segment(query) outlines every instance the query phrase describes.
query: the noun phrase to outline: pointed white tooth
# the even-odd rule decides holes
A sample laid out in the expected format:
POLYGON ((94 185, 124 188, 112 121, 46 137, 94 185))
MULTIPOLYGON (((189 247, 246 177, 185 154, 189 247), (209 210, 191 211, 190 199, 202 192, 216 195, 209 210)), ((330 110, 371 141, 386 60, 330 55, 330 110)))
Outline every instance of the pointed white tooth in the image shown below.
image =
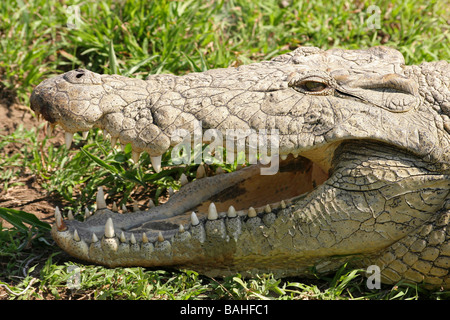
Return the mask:
POLYGON ((107 238, 111 238, 115 236, 114 228, 112 219, 110 218, 108 218, 105 225, 105 237, 107 238))
POLYGON ((126 144, 122 144, 121 142, 120 146, 122 151, 124 151, 126 146, 126 144))
POLYGON ((252 218, 257 216, 256 210, 252 207, 251 206, 248 210, 248 217, 252 218))
POLYGON ((293 153, 293 157, 296 158, 298 157, 298 153, 293 153))
POLYGON ((133 205, 133 210, 134 212, 139 211, 139 206, 136 200, 135 202, 134 200, 133 205))
POLYGON ((235 208, 232 206, 231 205, 228 209, 227 216, 231 218, 236 217, 237 215, 235 208))
POLYGON ((282 209, 285 209, 286 207, 285 201, 283 200, 281 200, 280 205, 282 209))
POLYGON ((180 182, 181 186, 183 186, 187 184, 188 184, 189 181, 188 180, 185 174, 183 172, 180 177, 180 182))
POLYGON ((192 211, 191 218, 191 224, 194 226, 199 224, 199 221, 197 216, 194 211, 193 213, 192 211))
POLYGON ((147 238, 145 231, 142 235, 142 242, 144 243, 148 243, 149 242, 148 237, 147 238))
POLYGON ((120 238, 119 238, 122 243, 126 242, 126 238, 123 231, 122 231, 120 235, 120 238))
POLYGON ((197 170, 196 174, 196 178, 199 179, 200 179, 206 176, 206 174, 205 167, 201 164, 200 164, 197 170))
POLYGON ((97 209, 103 209, 107 207, 106 204, 103 188, 102 187, 98 187, 98 192, 96 197, 96 201, 97 209))
POLYGON ((265 207, 265 210, 264 208, 265 213, 271 213, 272 210, 269 204, 268 203, 265 207))
POLYGON ((151 162, 154 169, 157 173, 161 171, 161 156, 157 156, 155 157, 150 157, 151 162))
POLYGON ((116 146, 117 142, 117 137, 111 137, 111 141, 110 139, 111 143, 111 146, 114 148, 116 146))
POLYGON ((72 210, 69 210, 68 214, 67 215, 68 220, 74 220, 74 218, 72 210))
POLYGON ((60 208, 56 206, 55 209, 55 222, 58 230, 64 230, 66 227, 63 221, 61 213, 59 209, 60 208))
POLYGON ((112 207, 112 211, 117 212, 118 212, 118 208, 116 203, 114 200, 112 207))
POLYGON ((168 191, 170 197, 173 196, 174 192, 173 188, 171 186, 170 188, 169 186, 168 191))
POLYGON ((284 155, 280 155, 280 157, 282 160, 286 160, 288 156, 287 154, 282 154, 284 155))
POLYGON ((211 220, 216 220, 218 217, 218 215, 216 207, 214 203, 212 203, 209 205, 208 212, 208 219, 211 220))
POLYGON ((155 205, 152 199, 150 199, 148 205, 149 208, 151 208, 155 207, 155 205))
POLYGON ((163 237, 161 232, 159 232, 158 236, 158 240, 159 242, 163 242, 164 241, 164 237, 163 237))
POLYGON ((98 241, 98 239, 95 233, 93 233, 92 236, 91 242, 94 243, 98 241))
POLYGON ((137 164, 139 160, 140 156, 141 153, 136 151, 132 150, 132 159, 135 164, 137 164))
POLYGON ((179 233, 181 233, 185 232, 185 229, 183 225, 181 223, 179 226, 179 233))
POLYGON ((73 139, 73 133, 67 132, 65 134, 65 144, 67 149, 70 149, 73 139))
POLYGON ((89 132, 90 131, 85 131, 83 132, 82 133, 82 139, 85 140, 88 138, 89 132))
POLYGON ((56 125, 52 124, 48 123, 47 126, 47 131, 46 133, 47 137, 50 137, 48 138, 52 137, 55 126, 56 125))
POLYGON ((136 244, 136 240, 134 234, 131 234, 130 241, 132 244, 136 244))
POLYGON ((73 235, 73 239, 78 242, 79 241, 81 240, 76 229, 75 228, 73 235))
POLYGON ((127 208, 126 208, 125 204, 122 204, 122 208, 121 208, 124 213, 127 212, 127 208))
POLYGON ((91 213, 88 208, 85 208, 85 213, 84 218, 85 220, 91 216, 91 213))

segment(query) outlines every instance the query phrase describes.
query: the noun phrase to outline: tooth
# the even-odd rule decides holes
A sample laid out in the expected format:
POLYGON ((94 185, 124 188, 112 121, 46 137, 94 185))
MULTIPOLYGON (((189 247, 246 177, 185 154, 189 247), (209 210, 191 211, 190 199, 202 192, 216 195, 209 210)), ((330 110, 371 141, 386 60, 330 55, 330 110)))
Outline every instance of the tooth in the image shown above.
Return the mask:
POLYGON ((78 242, 79 241, 81 240, 76 229, 75 228, 73 235, 73 239, 78 242))
POLYGON ((73 137, 73 133, 67 132, 65 134, 65 144, 67 149, 70 149, 72 143, 73 137))
POLYGON ((248 210, 248 217, 251 218, 256 217, 257 215, 256 210, 252 207, 251 206, 248 210))
POLYGON ((235 208, 232 206, 231 205, 228 209, 227 216, 231 218, 233 218, 237 216, 237 214, 235 208))
POLYGON ((280 204, 282 209, 285 209, 286 207, 285 201, 283 200, 282 199, 280 204))
POLYGON ((185 232, 184 226, 181 224, 179 226, 179 233, 181 233, 185 232))
POLYGON ((151 162, 153 167, 155 171, 155 172, 159 173, 161 170, 161 156, 156 156, 154 157, 150 157, 151 162))
POLYGON ((98 239, 95 233, 92 234, 92 238, 91 242, 94 243, 98 241, 98 239))
POLYGON ((114 201, 112 206, 112 210, 115 212, 118 212, 118 208, 116 202, 114 201))
POLYGON ((74 216, 73 215, 72 210, 69 210, 67 217, 68 217, 68 220, 74 220, 74 216))
POLYGON ((148 237, 147 238, 145 231, 142 235, 142 242, 144 243, 148 243, 149 242, 148 237))
POLYGON ((209 205, 208 214, 208 219, 211 220, 216 220, 218 218, 218 214, 214 203, 212 203, 209 205))
POLYGON ((136 244, 136 240, 134 234, 131 234, 130 241, 132 244, 136 244))
POLYGON ((127 208, 126 208, 125 204, 122 204, 122 210, 124 213, 127 212, 127 208))
POLYGON ((91 214, 91 213, 88 208, 85 208, 85 219, 87 219, 91 214))
POLYGON ((48 123, 47 128, 47 134, 46 132, 47 137, 51 138, 53 133, 55 126, 56 125, 48 123))
POLYGON ((139 211, 139 206, 136 200, 135 202, 134 200, 133 205, 133 210, 134 212, 139 211))
POLYGON ((264 213, 271 213, 271 211, 272 211, 270 206, 268 203, 265 207, 264 211, 266 212, 264 213))
POLYGON ((96 199, 97 210, 106 208, 106 203, 103 189, 102 187, 98 187, 98 191, 96 199))
POLYGON ((139 160, 140 156, 140 152, 132 150, 132 159, 135 164, 137 164, 139 160))
POLYGON ((120 237, 121 238, 119 238, 122 243, 126 242, 126 238, 123 231, 122 230, 120 237))
POLYGON ((82 131, 82 136, 83 140, 86 140, 88 138, 89 132, 90 131, 84 131, 83 133, 82 131))
POLYGON ((287 154, 282 154, 284 155, 280 155, 280 157, 282 160, 286 160, 288 156, 287 154))
POLYGON ((174 193, 174 191, 172 187, 169 187, 168 190, 169 196, 172 196, 174 193))
POLYGON ((293 157, 296 158, 298 157, 298 153, 293 153, 293 157))
POLYGON ((126 146, 126 144, 122 144, 121 142, 120 146, 122 151, 124 151, 126 146))
POLYGON ((155 207, 155 205, 152 199, 150 199, 148 205, 149 208, 151 208, 155 207))
POLYGON ((181 186, 183 186, 187 184, 188 184, 189 181, 188 180, 185 174, 183 172, 180 177, 180 182, 181 186))
POLYGON ((66 229, 67 228, 62 218, 61 212, 60 211, 58 207, 55 207, 55 218, 56 226, 59 231, 62 231, 66 229))
POLYGON ((161 232, 159 232, 158 236, 158 240, 159 242, 163 242, 164 241, 164 237, 163 237, 161 232))
POLYGON ((191 224, 194 226, 199 224, 199 221, 197 216, 194 211, 193 213, 192 211, 191 218, 191 224))
POLYGON ((107 238, 111 238, 115 236, 114 228, 112 219, 110 218, 108 218, 105 225, 105 237, 107 238))
POLYGON ((196 178, 199 179, 200 179, 206 176, 206 174, 204 166, 201 164, 200 164, 197 170, 196 174, 196 178))
POLYGON ((111 146, 114 148, 117 143, 117 137, 111 137, 111 146))

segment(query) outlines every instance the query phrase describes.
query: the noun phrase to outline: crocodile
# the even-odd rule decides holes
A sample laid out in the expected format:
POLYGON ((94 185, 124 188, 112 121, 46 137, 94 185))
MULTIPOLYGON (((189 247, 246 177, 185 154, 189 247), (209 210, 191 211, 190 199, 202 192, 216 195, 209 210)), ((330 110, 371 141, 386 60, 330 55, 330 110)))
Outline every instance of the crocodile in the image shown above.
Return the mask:
MULTIPOLYGON (((419 65, 406 65, 403 55, 394 48, 380 46, 354 50, 301 47, 266 61, 181 75, 165 74, 150 75, 145 80, 116 75, 98 74, 85 69, 77 69, 44 80, 31 92, 31 110, 48 121, 51 128, 60 124, 66 133, 66 145, 70 147, 74 133, 86 133, 97 127, 110 136, 113 146, 131 144, 133 161, 138 162, 141 152, 148 152, 154 172, 161 171, 161 155, 184 144, 196 148, 195 137, 199 127, 203 139, 196 144, 224 146, 225 141, 236 141, 226 152, 232 161, 238 153, 238 143, 244 146, 239 153, 256 159, 231 172, 217 171, 205 176, 205 153, 199 165, 196 178, 181 177, 181 186, 165 203, 120 213, 115 203, 108 208, 102 186, 98 190, 95 214, 87 214, 83 221, 56 208, 52 236, 61 249, 81 260, 110 267, 127 266, 189 268, 209 276, 225 276, 238 273, 249 278, 264 273, 273 273, 276 277, 311 276, 332 272, 347 262, 360 267, 375 267, 383 283, 393 284, 402 281, 440 288, 450 288, 450 114, 449 65, 447 61, 424 62, 419 65), (244 132, 238 137, 231 134, 244 132), (262 172, 274 168, 273 172, 262 172)), ((222 148, 209 149, 209 155, 220 155, 222 148)))

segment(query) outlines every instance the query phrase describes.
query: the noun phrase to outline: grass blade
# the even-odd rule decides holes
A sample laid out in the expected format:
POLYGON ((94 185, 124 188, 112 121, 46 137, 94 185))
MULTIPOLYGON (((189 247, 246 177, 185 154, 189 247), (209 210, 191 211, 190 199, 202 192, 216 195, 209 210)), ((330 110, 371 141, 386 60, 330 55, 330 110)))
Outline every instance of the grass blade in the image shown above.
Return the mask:
POLYGON ((48 223, 41 221, 34 215, 23 211, 7 208, 0 207, 0 218, 2 218, 17 228, 26 232, 29 228, 24 224, 28 224, 39 229, 43 231, 48 231, 52 228, 48 223))

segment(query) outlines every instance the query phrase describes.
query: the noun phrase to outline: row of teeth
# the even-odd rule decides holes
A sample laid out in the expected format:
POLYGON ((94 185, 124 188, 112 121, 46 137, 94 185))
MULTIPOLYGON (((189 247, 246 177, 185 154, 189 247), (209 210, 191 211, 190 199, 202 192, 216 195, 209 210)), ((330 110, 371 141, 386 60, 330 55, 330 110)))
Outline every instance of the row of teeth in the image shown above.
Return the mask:
MULTIPOLYGON (((154 169, 157 173, 161 171, 161 162, 162 156, 154 156, 150 158, 151 162, 154 169)), ((73 141, 74 134, 69 132, 65 132, 65 145, 68 150, 70 148, 73 141)), ((140 157, 140 152, 132 150, 132 159, 136 164, 140 157)), ((49 124, 47 127, 47 136, 51 138, 55 125, 53 124, 49 124)), ((117 143, 117 138, 110 136, 111 146, 115 147, 117 143)), ((86 140, 89 134, 89 131, 85 131, 81 133, 83 139, 86 140)), ((286 160, 289 154, 284 154, 280 155, 280 160, 286 160)), ((294 158, 298 158, 298 153, 290 153, 294 158)), ((126 145, 121 144, 122 152, 126 145)), ((106 135, 109 136, 109 134, 106 135)))
MULTIPOLYGON (((254 218, 258 216, 258 213, 263 212, 268 214, 272 212, 272 207, 268 204, 264 207, 258 208, 256 209, 252 207, 245 211, 236 211, 234 207, 230 206, 227 212, 219 214, 214 203, 210 203, 208 210, 207 219, 210 221, 216 220, 220 217, 234 218, 246 215, 249 218, 254 218)), ((55 211, 55 220, 56 226, 59 231, 65 231, 67 228, 64 222, 60 209, 56 206, 55 211)), ((106 222, 104 234, 106 238, 111 238, 115 237, 114 227, 112 218, 108 218, 106 222)), ((102 187, 99 187, 96 202, 97 209, 106 209, 106 203, 102 187)), ((199 225, 200 221, 196 213, 192 211, 190 218, 191 226, 199 225)), ((286 201, 282 200, 277 206, 279 209, 286 209, 286 201)), ((76 229, 74 230, 73 239, 80 242, 80 238, 76 229)), ((74 220, 73 212, 69 210, 67 216, 68 220, 74 220)), ((160 242, 164 241, 164 237, 160 231, 157 238, 160 242)), ((123 231, 119 238, 122 243, 126 241, 123 231)), ((143 243, 148 242, 148 238, 144 232, 142 238, 143 243)), ((179 232, 181 233, 185 231, 184 225, 180 224, 179 227, 179 232)), ((92 241, 93 242, 99 241, 97 237, 93 232, 92 241)), ((136 242, 133 233, 130 240, 133 245, 136 242)), ((86 213, 85 218, 90 217, 90 213, 86 208, 86 213)), ((113 210, 117 212, 117 206, 113 204, 113 210)), ((139 209, 134 206, 135 211, 139 209)), ((152 201, 150 206, 154 206, 152 201)))

